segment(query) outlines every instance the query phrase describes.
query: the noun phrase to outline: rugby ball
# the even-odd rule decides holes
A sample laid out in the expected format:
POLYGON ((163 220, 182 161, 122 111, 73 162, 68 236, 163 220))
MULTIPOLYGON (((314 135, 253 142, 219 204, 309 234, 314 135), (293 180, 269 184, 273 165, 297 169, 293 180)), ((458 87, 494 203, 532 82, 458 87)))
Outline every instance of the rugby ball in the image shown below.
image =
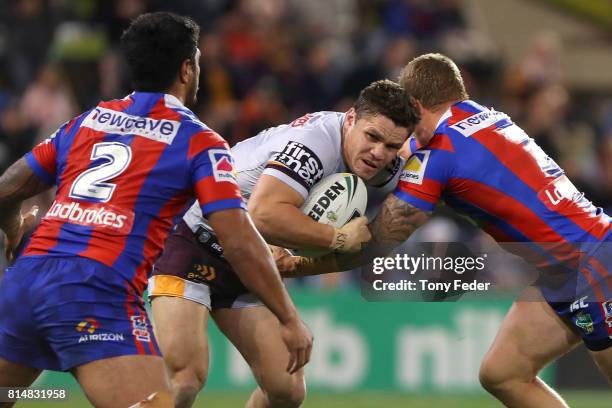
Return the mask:
MULTIPOLYGON (((317 222, 330 225, 336 228, 342 227, 352 219, 360 216, 365 215, 367 204, 367 189, 362 179, 355 175, 350 173, 336 173, 324 178, 311 189, 310 193, 302 207, 303 213, 307 215, 317 222)), ((300 250, 299 253, 305 256, 319 256, 327 252, 326 251, 304 250, 300 250)))

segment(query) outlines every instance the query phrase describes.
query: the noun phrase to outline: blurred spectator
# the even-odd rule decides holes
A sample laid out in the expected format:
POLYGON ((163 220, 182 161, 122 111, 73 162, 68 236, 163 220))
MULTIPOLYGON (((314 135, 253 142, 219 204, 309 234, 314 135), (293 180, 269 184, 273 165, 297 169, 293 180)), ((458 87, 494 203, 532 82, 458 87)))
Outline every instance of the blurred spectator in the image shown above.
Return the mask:
POLYGON ((41 135, 41 139, 51 134, 63 123, 76 115, 77 109, 73 94, 60 69, 58 66, 49 64, 43 67, 35 79, 26 89, 20 107, 20 114, 28 123, 28 124, 40 130, 41 135))

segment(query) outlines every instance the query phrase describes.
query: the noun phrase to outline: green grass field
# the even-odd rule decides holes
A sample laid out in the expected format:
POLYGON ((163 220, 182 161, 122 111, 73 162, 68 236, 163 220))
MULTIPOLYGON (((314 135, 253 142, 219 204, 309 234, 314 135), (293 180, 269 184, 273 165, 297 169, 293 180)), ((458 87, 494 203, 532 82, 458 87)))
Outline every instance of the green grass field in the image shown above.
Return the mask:
MULTIPOLYGON (((427 408, 489 408, 502 407, 493 399, 485 395, 479 396, 422 396, 395 394, 361 393, 332 395, 326 394, 310 394, 302 407, 307 408, 427 408)), ((572 408, 612 408, 612 392, 591 392, 585 391, 577 392, 573 391, 562 393, 572 408)), ((242 407, 248 395, 244 394, 233 394, 213 392, 202 394, 194 407, 201 408, 225 408, 242 407)), ((50 402, 33 402, 17 403, 16 408, 38 408, 46 406, 52 407, 81 408, 90 406, 83 395, 73 395, 66 401, 60 403, 50 402)))

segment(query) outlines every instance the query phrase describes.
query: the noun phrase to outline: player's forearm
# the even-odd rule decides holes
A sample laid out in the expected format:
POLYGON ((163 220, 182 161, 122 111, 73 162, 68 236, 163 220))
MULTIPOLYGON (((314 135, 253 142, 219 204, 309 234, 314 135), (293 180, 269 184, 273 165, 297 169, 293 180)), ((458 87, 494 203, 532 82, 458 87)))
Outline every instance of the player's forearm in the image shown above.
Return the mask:
POLYGON ((26 161, 22 158, 9 167, 0 177, 0 228, 5 231, 14 227, 19 221, 20 209, 22 201, 35 195, 49 188, 49 187, 38 179, 29 166, 26 161))
POLYGON ((309 217, 305 215, 297 208, 290 204, 276 204, 273 209, 256 209, 250 213, 258 230, 267 242, 276 245, 288 248, 311 248, 324 249, 329 248, 333 240, 335 231, 333 227, 316 222, 309 217))
POLYGON ((369 226, 373 241, 381 248, 392 248, 396 247, 409 238, 412 233, 429 219, 429 214, 401 200, 393 195, 389 195, 385 200, 380 211, 374 220, 369 226))
POLYGON ((318 258, 302 257, 289 257, 276 261, 282 276, 286 278, 291 277, 298 277, 311 276, 351 270, 370 263, 376 256, 384 256, 391 252, 393 248, 370 243, 364 250, 353 253, 340 253, 336 252, 318 258))

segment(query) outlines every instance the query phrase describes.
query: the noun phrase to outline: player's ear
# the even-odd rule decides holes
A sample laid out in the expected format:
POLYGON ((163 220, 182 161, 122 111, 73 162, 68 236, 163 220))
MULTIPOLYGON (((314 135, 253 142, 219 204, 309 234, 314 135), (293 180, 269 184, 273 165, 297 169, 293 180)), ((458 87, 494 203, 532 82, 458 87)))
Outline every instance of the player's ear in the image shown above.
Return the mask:
POLYGON ((180 68, 179 75, 179 76, 181 83, 188 83, 190 79, 190 78, 195 72, 195 68, 194 63, 192 59, 185 59, 182 63, 180 68))
POLYGON ((354 107, 351 107, 346 113, 345 119, 345 123, 347 126, 348 127, 352 127, 354 124, 356 120, 356 112, 354 107))

